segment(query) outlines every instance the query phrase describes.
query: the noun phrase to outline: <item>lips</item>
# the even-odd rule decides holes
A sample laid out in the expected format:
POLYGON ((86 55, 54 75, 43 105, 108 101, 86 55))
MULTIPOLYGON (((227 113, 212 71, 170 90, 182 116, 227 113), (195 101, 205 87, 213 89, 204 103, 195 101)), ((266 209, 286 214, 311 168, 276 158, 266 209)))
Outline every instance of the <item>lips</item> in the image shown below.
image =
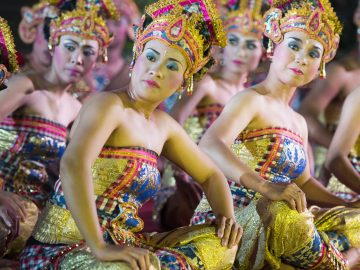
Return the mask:
POLYGON ((160 88, 160 87, 157 82, 156 82, 152 80, 144 80, 144 81, 149 87, 156 88, 160 88))
POLYGON ((233 60, 233 63, 237 65, 241 65, 245 63, 244 62, 240 60, 233 60))
POLYGON ((72 76, 76 76, 81 75, 81 71, 76 69, 67 69, 71 75, 72 76))
POLYGON ((290 68, 290 70, 291 70, 297 75, 304 75, 304 74, 300 69, 296 68, 290 68))

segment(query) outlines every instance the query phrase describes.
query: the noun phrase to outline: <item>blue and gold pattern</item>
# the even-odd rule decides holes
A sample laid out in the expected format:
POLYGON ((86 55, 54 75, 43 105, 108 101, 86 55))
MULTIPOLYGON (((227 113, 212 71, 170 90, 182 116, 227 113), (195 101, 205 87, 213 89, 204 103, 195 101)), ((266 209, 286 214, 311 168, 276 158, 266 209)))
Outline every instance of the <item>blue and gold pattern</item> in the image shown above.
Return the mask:
MULTIPOLYGON (((142 234, 143 222, 138 215, 138 210, 142 204, 156 193, 160 184, 160 174, 156 167, 158 155, 150 150, 139 147, 104 147, 92 167, 92 172, 96 204, 99 221, 102 228, 105 241, 111 244, 121 245, 125 244, 149 249, 151 258, 151 269, 179 269, 183 270, 194 269, 231 269, 236 253, 236 247, 230 249, 221 246, 220 239, 216 236, 214 227, 205 225, 190 227, 184 227, 167 233, 157 234, 142 234), (215 252, 220 256, 213 256, 215 252)), ((129 269, 125 263, 117 262, 102 262, 96 259, 90 252, 88 247, 84 244, 83 239, 66 205, 60 180, 56 183, 54 195, 44 210, 34 231, 31 243, 24 251, 21 258, 21 269, 41 269, 51 266, 55 269, 91 269, 96 266, 96 269, 129 269)))

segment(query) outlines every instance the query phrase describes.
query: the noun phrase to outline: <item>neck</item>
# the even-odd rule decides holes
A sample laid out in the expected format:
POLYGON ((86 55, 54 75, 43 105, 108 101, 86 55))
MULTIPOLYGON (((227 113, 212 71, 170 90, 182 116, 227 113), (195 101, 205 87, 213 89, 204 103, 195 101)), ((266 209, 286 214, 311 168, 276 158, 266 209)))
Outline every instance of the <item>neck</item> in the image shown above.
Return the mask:
POLYGON ((220 78, 227 82, 228 83, 236 86, 237 87, 244 88, 244 84, 247 82, 248 74, 249 73, 235 73, 228 71, 227 70, 223 68, 220 73, 220 78))
POLYGON ((144 100, 137 96, 135 92, 131 90, 131 86, 130 85, 128 89, 126 92, 126 96, 128 101, 128 105, 136 111, 144 116, 144 118, 145 118, 149 120, 151 116, 154 111, 158 106, 161 103, 155 103, 144 100))
POLYGON ((259 84, 260 87, 264 88, 267 94, 278 100, 282 103, 288 105, 295 92, 297 87, 293 86, 289 86, 289 85, 281 81, 276 74, 273 74, 270 69, 268 75, 264 81, 259 84))
POLYGON ((56 92, 60 94, 63 94, 67 92, 72 86, 73 85, 69 83, 65 84, 62 82, 61 81, 55 73, 50 70, 48 70, 43 76, 44 81, 43 81, 46 88, 45 89, 49 91, 56 92))
POLYGON ((37 72, 43 72, 45 71, 47 67, 46 67, 40 62, 38 57, 32 52, 28 55, 27 54, 27 59, 31 67, 37 72))

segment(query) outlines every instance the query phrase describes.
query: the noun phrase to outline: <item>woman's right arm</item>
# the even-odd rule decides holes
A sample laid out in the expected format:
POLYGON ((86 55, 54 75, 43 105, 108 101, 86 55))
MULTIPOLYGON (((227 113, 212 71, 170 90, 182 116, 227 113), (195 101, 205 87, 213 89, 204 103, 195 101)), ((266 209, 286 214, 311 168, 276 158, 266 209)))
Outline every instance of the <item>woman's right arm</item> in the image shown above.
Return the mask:
POLYGON ((115 101, 113 94, 106 94, 96 95, 83 106, 77 119, 74 124, 71 140, 62 158, 60 166, 60 171, 62 186, 66 201, 67 206, 71 213, 81 233, 92 252, 99 260, 108 261, 122 261, 127 262, 131 265, 133 269, 148 269, 149 263, 149 256, 146 250, 129 247, 124 247, 106 244, 104 240, 101 228, 99 222, 94 197, 94 191, 91 167, 109 137, 121 120, 122 111, 120 105, 114 105, 115 101))
POLYGON ((1 91, 0 92, 0 122, 6 117, 25 104, 27 95, 33 92, 34 88, 33 84, 29 78, 25 76, 21 75, 13 75, 6 84, 7 88, 1 91))
POLYGON ((360 114, 360 88, 357 88, 347 97, 342 108, 340 120, 329 149, 327 155, 325 163, 325 168, 336 176, 339 180, 341 182, 354 191, 360 194, 360 175, 352 165, 348 157, 350 150, 355 144, 357 139, 359 138, 360 132, 359 118, 360 114))
POLYGON ((257 108, 260 106, 258 98, 254 98, 253 94, 244 90, 238 94, 227 104, 219 117, 206 132, 202 138, 199 145, 203 152, 207 154, 223 172, 227 178, 232 180, 248 188, 256 191, 262 194, 263 196, 272 200, 283 200, 287 201, 291 208, 296 209, 301 213, 304 209, 300 192, 295 192, 300 190, 296 184, 282 185, 278 184, 274 184, 264 179, 253 171, 244 163, 231 151, 230 147, 240 132, 246 128, 257 115, 257 108), (293 202, 295 199, 295 207, 293 202))

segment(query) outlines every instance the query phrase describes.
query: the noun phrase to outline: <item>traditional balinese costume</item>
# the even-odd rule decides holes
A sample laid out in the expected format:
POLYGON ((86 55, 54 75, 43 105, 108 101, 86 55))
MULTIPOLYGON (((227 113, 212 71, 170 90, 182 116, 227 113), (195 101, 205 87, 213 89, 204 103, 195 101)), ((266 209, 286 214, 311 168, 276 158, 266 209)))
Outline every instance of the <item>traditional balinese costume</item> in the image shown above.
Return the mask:
MULTIPOLYGON (((155 215, 161 222, 164 227, 172 229, 178 227, 188 225, 195 209, 200 200, 202 191, 200 187, 184 172, 179 168, 166 162, 166 173, 162 188, 157 199, 155 215), (177 202, 181 200, 182 202, 181 207, 177 202)), ((230 1, 215 1, 217 8, 220 12, 222 19, 225 32, 230 33, 235 32, 261 40, 263 32, 261 11, 262 5, 262 0, 250 1, 228 0, 230 1)), ((185 121, 184 128, 191 138, 198 144, 203 135, 206 131, 219 116, 221 114, 224 104, 216 103, 211 104, 198 105, 195 110, 185 121)))
MULTIPOLYGON (((243 226, 244 232, 237 255, 236 269, 261 269, 266 265, 273 269, 279 269, 282 262, 291 265, 298 269, 347 269, 347 261, 340 253, 354 247, 360 247, 360 209, 353 209, 342 207, 337 207, 330 209, 321 209, 317 207, 313 207, 303 213, 293 210, 283 201, 269 201, 256 192, 241 185, 230 179, 229 184, 233 197, 237 222, 243 226)), ((298 134, 288 129, 280 127, 269 127, 255 130, 246 129, 241 132, 231 146, 231 150, 240 160, 266 180, 276 183, 291 183, 301 176, 307 164, 303 138, 298 134)), ((303 31, 323 44, 325 50, 322 60, 322 66, 333 58, 337 47, 338 35, 341 27, 328 1, 273 1, 272 8, 265 13, 264 18, 265 25, 264 32, 271 42, 279 43, 283 40, 284 33, 292 31, 303 31)), ((192 224, 202 224, 213 219, 213 214, 207 201, 204 197, 195 212, 192 224)), ((267 53, 271 54, 271 46, 267 53)))
MULTIPOLYGON (((0 90, 6 89, 6 85, 5 83, 8 76, 13 72, 17 72, 21 63, 21 58, 17 51, 16 51, 12 33, 9 26, 7 21, 0 16, 0 81, 0 90)), ((0 220, 0 254, 1 258, 8 250, 8 246, 18 235, 18 230, 13 226, 9 227, 4 221, 5 220, 0 220)), ((6 141, 2 140, 4 132, 0 128, 0 153, 2 153, 2 149, 6 141)), ((0 168, 0 191, 3 191, 5 182, 2 176, 0 168)), ((3 162, 6 162, 5 157, 1 154, 0 167, 2 167, 3 162)), ((2 208, 0 211, 5 211, 5 216, 8 209, 2 208)), ((5 135, 5 139, 8 140, 8 139, 5 135)))
MULTIPOLYGON (((142 234, 143 222, 138 215, 138 208, 158 191, 160 179, 157 163, 158 156, 155 152, 141 147, 110 147, 105 145, 100 154, 92 166, 92 174, 94 186, 94 199, 96 204, 99 221, 103 231, 104 240, 109 244, 120 245, 128 245, 150 249, 151 269, 230 269, 235 258, 236 248, 229 249, 221 246, 220 239, 215 234, 215 226, 187 227, 164 234, 142 234)), ((211 57, 209 54, 212 43, 223 45, 225 41, 220 21, 217 16, 216 11, 211 1, 200 0, 190 1, 166 0, 157 2, 147 7, 146 11, 148 16, 143 16, 141 24, 136 31, 136 41, 134 49, 134 61, 142 52, 147 41, 154 40, 160 40, 178 49, 181 54, 186 58, 188 68, 185 72, 184 79, 190 81, 195 73, 202 70, 211 57)), ((104 262, 97 259, 90 251, 78 229, 65 201, 60 181, 58 181, 53 195, 42 214, 27 247, 22 254, 21 261, 21 269, 130 269, 129 265, 123 262, 104 262)), ((96 18, 83 16, 84 27, 87 20, 92 20, 96 18)), ((77 13, 68 15, 69 18, 77 13)))

